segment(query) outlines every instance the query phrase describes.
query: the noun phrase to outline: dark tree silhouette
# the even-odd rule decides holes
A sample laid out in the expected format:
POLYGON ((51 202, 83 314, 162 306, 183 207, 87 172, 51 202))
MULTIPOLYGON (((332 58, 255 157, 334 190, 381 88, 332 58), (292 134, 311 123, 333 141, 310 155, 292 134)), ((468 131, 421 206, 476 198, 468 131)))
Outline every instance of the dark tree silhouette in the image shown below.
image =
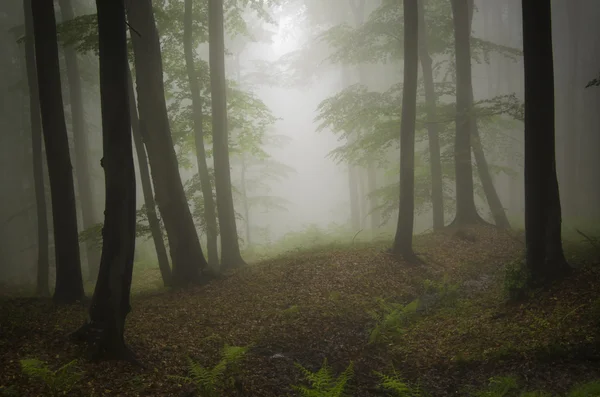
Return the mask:
POLYGON ((74 334, 78 337, 86 339, 92 344, 96 358, 133 359, 133 355, 125 344, 124 335, 125 318, 130 310, 130 296, 136 233, 136 189, 128 98, 128 68, 125 11, 123 0, 108 1, 98 0, 97 5, 99 45, 101 108, 103 135, 103 154, 102 165, 104 169, 106 193, 105 216, 103 231, 103 246, 99 273, 89 313, 88 321, 74 334))
POLYGON ((172 275, 167 253, 159 220, 157 215, 146 151, 142 138, 141 127, 141 123, 138 117, 132 76, 128 66, 128 87, 130 116, 132 128, 132 134, 136 151, 144 200, 148 222, 154 244, 160 271, 164 286, 168 287, 172 285, 172 275))
POLYGON ((555 148, 555 119, 554 74, 552 40, 551 1, 535 2, 522 0, 524 65, 525 81, 525 212, 526 240, 526 264, 529 274, 531 285, 538 285, 561 276, 568 271, 569 267, 562 250, 561 226, 561 210, 558 183, 556 173, 555 148))
POLYGON ((473 179, 473 172, 471 158, 471 135, 473 111, 470 41, 470 27, 469 0, 451 0, 454 27, 456 62, 456 126, 454 155, 455 159, 456 201, 456 215, 451 226, 462 226, 471 224, 484 223, 483 219, 478 215, 474 200, 473 179))
POLYGON ((392 252, 413 263, 417 259, 412 248, 414 216, 414 161, 416 110, 416 106, 419 58, 418 53, 418 0, 404 0, 403 4, 404 12, 404 69, 402 107, 400 138, 401 151, 400 156, 400 192, 399 215, 396 233, 392 252))
POLYGON ((32 145, 33 173, 37 216, 37 232, 38 254, 36 294, 46 297, 50 295, 49 286, 49 245, 47 212, 45 193, 42 145, 42 125, 40 111, 38 84, 35 60, 35 50, 32 15, 32 0, 24 0, 25 38, 25 54, 29 94, 30 116, 30 122, 32 145))
POLYGON ((213 149, 216 195, 221 242, 221 265, 226 268, 240 267, 246 264, 241 256, 238 238, 232 192, 229 155, 227 114, 225 69, 224 54, 224 35, 223 0, 208 0, 209 48, 209 61, 210 69, 212 117, 213 149))
POLYGON ((156 195, 156 199, 166 231, 171 255, 173 285, 179 287, 194 283, 203 282, 208 273, 202 273, 207 266, 184 191, 170 129, 165 98, 160 43, 155 21, 151 0, 126 0, 129 21, 136 30, 131 29, 131 33, 135 60, 136 82, 139 116, 144 122, 143 137, 149 160, 156 195))
POLYGON ((216 212, 215 205, 213 198, 213 192, 206 157, 206 153, 204 145, 203 114, 200 86, 194 64, 194 53, 192 37, 193 17, 193 0, 185 0, 184 5, 184 28, 183 41, 185 57, 186 69, 188 76, 192 100, 192 106, 195 144, 198 170, 198 174, 200 181, 204 205, 204 213, 207 229, 207 253, 208 265, 213 269, 217 269, 219 264, 218 251, 218 233, 216 212))
POLYGON ((56 282, 53 300, 60 303, 72 303, 84 299, 84 294, 80 262, 77 220, 72 168, 69 152, 67 130, 64 115, 60 76, 56 23, 53 2, 49 1, 32 1, 32 7, 37 75, 39 86, 39 97, 51 192, 56 264, 56 282))

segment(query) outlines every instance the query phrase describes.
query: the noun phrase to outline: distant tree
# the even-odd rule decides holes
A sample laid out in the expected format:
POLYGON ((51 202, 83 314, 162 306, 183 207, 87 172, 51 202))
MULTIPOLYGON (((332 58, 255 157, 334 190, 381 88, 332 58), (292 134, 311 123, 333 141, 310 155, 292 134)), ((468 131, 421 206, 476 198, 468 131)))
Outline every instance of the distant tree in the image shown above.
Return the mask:
POLYGON ((456 215, 452 225, 460 226, 485 222, 477 213, 474 199, 473 178, 473 172, 471 158, 471 146, 470 142, 473 113, 472 87, 470 44, 470 27, 469 0, 451 0, 455 39, 456 69, 456 129, 454 147, 456 194, 456 215))
POLYGON ((404 0, 403 4, 404 14, 404 46, 405 50, 401 124, 400 133, 400 196, 398 222, 392 252, 401 256, 408 261, 415 261, 416 257, 412 248, 414 217, 414 201, 415 141, 416 109, 419 58, 418 53, 418 0, 404 0))
POLYGON ((240 267, 246 264, 240 253, 231 182, 228 138, 226 88, 224 55, 225 55, 224 39, 223 0, 208 0, 209 48, 209 62, 210 68, 213 146, 216 196, 221 240, 221 265, 226 268, 240 267))
POLYGON ((444 212, 443 189, 442 169, 440 153, 440 140, 439 136, 440 130, 438 123, 436 121, 437 117, 436 106, 436 96, 433 71, 433 62, 428 47, 428 39, 425 12, 424 1, 419 1, 419 37, 418 41, 419 45, 418 50, 423 76, 428 123, 427 127, 430 161, 431 185, 431 197, 433 217, 433 230, 439 230, 444 227, 444 212))
POLYGON ((143 142, 141 129, 142 127, 138 115, 132 76, 128 66, 128 88, 130 117, 132 129, 132 134, 135 146, 144 200, 147 220, 150 231, 154 244, 159 268, 164 286, 168 287, 172 285, 172 275, 161 227, 157 214, 147 156, 145 147, 143 142))
POLYGON ((133 360, 133 355, 125 344, 124 335, 125 319, 130 310, 130 290, 132 277, 136 232, 136 189, 128 96, 128 66, 124 0, 114 1, 97 0, 100 68, 100 85, 103 137, 103 154, 102 165, 104 169, 106 193, 105 218, 103 232, 102 260, 87 322, 74 335, 88 341, 97 349, 94 353, 96 358, 133 360))
POLYGON ((28 82, 30 114, 30 122, 32 145, 33 172, 37 218, 37 239, 38 253, 36 294, 43 296, 49 296, 49 235, 45 194, 42 143, 42 126, 40 110, 37 74, 36 69, 34 37, 32 15, 32 0, 24 0, 25 37, 25 53, 28 82))
POLYGON ((39 84, 39 96, 44 139, 45 143, 51 191, 56 263, 56 282, 53 300, 62 303, 70 303, 82 300, 84 296, 83 284, 80 263, 76 208, 71 160, 70 160, 68 139, 63 107, 55 16, 53 2, 43 1, 33 1, 32 7, 37 73, 39 84))
POLYGON ((207 266, 187 201, 179 172, 178 163, 171 135, 166 104, 160 43, 151 0, 126 0, 127 12, 130 21, 135 30, 131 30, 135 62, 137 94, 140 119, 144 121, 144 141, 147 151, 156 193, 156 199, 166 230, 172 262, 173 286, 180 286, 203 281, 205 275, 203 271, 207 266))
MULTIPOLYGON (((65 46, 64 50, 66 71, 69 90, 72 130, 74 145, 75 174, 77 181, 82 218, 82 224, 84 230, 96 224, 94 217, 94 198, 91 185, 92 181, 88 159, 88 132, 86 127, 83 102, 80 70, 74 46, 65 46)), ((100 257, 98 249, 91 244, 86 244, 88 272, 88 279, 94 280, 97 276, 100 257)), ((71 0, 58 0, 63 22, 73 20, 75 16, 71 0)))
POLYGON ((554 74, 552 40, 551 1, 533 2, 522 0, 524 64, 525 72, 525 215, 526 237, 526 264, 529 274, 531 285, 537 285, 560 276, 570 269, 563 253, 561 231, 561 209, 559 191, 556 173, 555 148, 555 139, 554 74))
POLYGON ((203 114, 201 93, 199 81, 194 64, 194 53, 192 36, 193 20, 193 4, 192 0, 185 0, 184 7, 184 24, 183 41, 186 70, 188 75, 190 91, 192 100, 192 113, 197 164, 203 199, 204 218, 206 222, 207 249, 208 265, 214 269, 218 268, 219 263, 217 237, 218 237, 217 221, 215 205, 213 198, 211 181, 207 164, 206 153, 204 145, 203 114))

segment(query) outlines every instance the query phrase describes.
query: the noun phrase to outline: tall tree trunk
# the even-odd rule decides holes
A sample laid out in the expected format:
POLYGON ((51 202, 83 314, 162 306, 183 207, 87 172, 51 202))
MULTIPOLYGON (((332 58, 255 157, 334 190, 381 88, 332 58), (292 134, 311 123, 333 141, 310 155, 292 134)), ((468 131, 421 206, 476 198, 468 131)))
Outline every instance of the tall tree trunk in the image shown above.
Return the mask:
MULTIPOLYGON (((79 198, 82 214, 82 222, 84 231, 97 223, 94 217, 94 201, 91 184, 91 178, 88 160, 88 148, 87 129, 85 123, 83 100, 82 96, 81 79, 76 51, 73 47, 66 47, 64 51, 69 91, 72 123, 75 151, 75 175, 77 179, 79 198)), ((93 280, 97 277, 101 252, 92 244, 85 244, 87 256, 88 278, 93 280)), ((75 19, 71 0, 58 0, 63 22, 75 19)))
POLYGON ((380 227, 381 221, 381 216, 380 212, 378 208, 378 202, 377 198, 373 196, 374 193, 377 189, 377 175, 376 168, 373 162, 369 161, 367 168, 368 197, 370 217, 371 223, 370 227, 372 231, 372 237, 376 237, 376 230, 380 227))
POLYGON ((140 174, 140 178, 146 209, 146 213, 157 256, 158 264, 164 286, 168 287, 172 285, 172 275, 167 253, 163 238, 160 223, 156 211, 156 205, 154 198, 151 179, 146 152, 142 137, 140 121, 138 117, 132 76, 128 64, 128 90, 130 118, 132 129, 132 134, 135 146, 140 174))
POLYGON ((418 74, 418 0, 404 0, 404 69, 402 107, 400 139, 401 150, 400 157, 400 192, 399 215, 396 233, 392 252, 410 261, 415 261, 416 257, 412 248, 414 217, 414 157, 415 139, 416 105, 418 74))
POLYGON ((181 286, 204 281, 203 271, 207 266, 181 181, 178 164, 170 130, 164 91, 162 63, 159 38, 155 23, 151 0, 126 0, 129 21, 136 29, 131 31, 135 61, 136 78, 140 120, 144 121, 145 129, 141 129, 148 156, 156 194, 156 200, 166 229, 172 263, 173 286, 181 286))
POLYGON ((456 126, 454 156, 455 162, 456 196, 456 215, 451 225, 460 227, 465 225, 483 223, 483 219, 478 215, 474 200, 473 177, 471 158, 471 146, 470 142, 472 123, 472 87, 470 41, 470 23, 469 0, 451 0, 454 27, 456 60, 456 126))
POLYGON ((125 15, 123 1, 111 1, 97 0, 99 46, 101 106, 103 133, 103 155, 102 164, 105 174, 106 198, 102 253, 99 273, 89 313, 89 318, 85 325, 76 332, 76 336, 87 339, 95 345, 97 358, 110 359, 133 359, 133 355, 126 346, 124 338, 125 319, 130 310, 130 292, 132 276, 136 233, 136 188, 128 97, 128 66, 125 15))
POLYGON ((38 248, 37 281, 36 293, 45 297, 50 295, 49 286, 49 257, 48 224, 45 194, 43 161, 42 146, 42 125, 40 113, 39 92, 36 69, 34 37, 32 15, 32 0, 24 0, 25 38, 25 52, 28 83, 30 118, 30 122, 32 145, 33 171, 37 218, 37 240, 38 248))
POLYGON ((242 198, 244 210, 244 216, 246 232, 246 245, 248 248, 251 244, 251 238, 250 215, 250 211, 247 194, 246 175, 246 170, 245 157, 243 153, 242 155, 241 180, 241 184, 242 198))
POLYGON ((204 216, 207 228, 207 245, 208 265, 213 269, 217 269, 219 265, 218 248, 217 240, 218 236, 217 221, 212 187, 208 169, 204 144, 203 118, 202 101, 200 87, 194 64, 194 53, 192 40, 193 4, 192 0, 185 0, 184 27, 184 34, 183 41, 186 66, 192 99, 192 105, 196 154, 198 171, 204 204, 204 216))
POLYGON ((213 145, 213 151, 216 195, 221 241, 221 263, 223 267, 230 268, 242 266, 246 264, 242 258, 239 246, 232 191, 230 170, 226 92, 226 83, 224 53, 225 49, 224 40, 223 0, 208 0, 209 48, 209 57, 212 105, 213 145))
POLYGON ((69 152, 67 130, 64 115, 61 87, 56 25, 53 3, 45 1, 33 1, 32 9, 35 44, 37 76, 39 83, 39 91, 40 107, 51 189, 56 265, 56 282, 53 300, 60 303, 72 303, 84 299, 84 293, 80 262, 76 209, 72 168, 69 152))
POLYGON ((358 232, 361 228, 360 204, 359 201, 358 176, 358 168, 349 163, 348 168, 349 196, 350 200, 351 222, 351 226, 354 231, 358 232))
POLYGON ((436 121, 437 116, 436 105, 437 99, 434 86, 432 59, 429 54, 427 40, 427 30, 425 19, 425 13, 423 1, 419 1, 419 57, 423 74, 427 115, 428 120, 427 127, 430 158, 430 168, 432 188, 431 193, 431 197, 433 213, 433 230, 439 230, 444 227, 443 179, 442 174, 438 123, 436 121))
POLYGON ((558 185, 556 175, 555 152, 554 83, 551 18, 551 1, 533 2, 522 0, 524 61, 525 69, 525 190, 526 264, 530 274, 530 285, 537 285, 560 276, 569 269, 562 250, 561 229, 561 212, 558 185))

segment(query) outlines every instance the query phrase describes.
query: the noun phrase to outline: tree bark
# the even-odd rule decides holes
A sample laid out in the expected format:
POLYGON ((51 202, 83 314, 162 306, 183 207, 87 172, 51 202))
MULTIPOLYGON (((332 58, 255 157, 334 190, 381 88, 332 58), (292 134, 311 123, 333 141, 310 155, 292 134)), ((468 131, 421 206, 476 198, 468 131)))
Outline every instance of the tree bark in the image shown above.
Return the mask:
POLYGON ((416 106, 419 58, 418 53, 418 0, 404 0, 404 68, 402 108, 400 139, 401 150, 400 157, 400 192, 399 215, 396 233, 392 252, 411 262, 417 261, 412 246, 414 218, 414 156, 415 140, 416 106))
POLYGON ((472 163, 471 162, 471 149, 472 107, 472 87, 470 41, 470 23, 469 0, 451 0, 454 27, 456 60, 456 126, 454 156, 455 160, 456 200, 456 216, 450 226, 464 226, 484 222, 477 212, 474 199, 472 163))
POLYGON ((61 87, 56 25, 53 2, 33 1, 32 7, 37 73, 39 88, 40 107, 51 189, 56 265, 56 282, 53 299, 59 303, 72 303, 84 299, 84 293, 80 262, 75 196, 74 191, 72 167, 70 158, 67 131, 64 115, 61 87))
POLYGON ((25 52, 28 83, 30 118, 31 137, 32 143, 33 174, 36 204, 37 220, 37 235, 38 253, 36 294, 46 297, 50 296, 49 285, 49 257, 48 224, 45 194, 43 161, 42 146, 42 123, 40 114, 39 91, 35 61, 35 50, 32 15, 32 0, 24 0, 25 40, 25 52))
POLYGON ((443 180, 441 161, 439 135, 439 129, 436 120, 437 116, 436 105, 437 99, 434 86, 432 59, 429 54, 427 42, 427 34, 425 18, 425 13, 423 1, 419 1, 419 57, 423 74, 427 115, 428 120, 427 127, 429 145, 431 181, 432 185, 431 196, 433 215, 433 230, 441 230, 444 226, 443 180))
MULTIPOLYGON (((75 176, 77 180, 79 198, 82 214, 82 222, 84 231, 97 223, 94 217, 94 201, 91 184, 90 170, 88 160, 88 148, 87 129, 85 123, 83 100, 82 96, 81 79, 76 51, 73 47, 65 47, 64 52, 69 90, 73 137, 75 150, 75 176)), ((88 266, 88 278, 93 281, 97 277, 101 252, 92 244, 85 244, 88 266)), ((76 18, 75 17, 71 0, 58 0, 63 22, 76 18)))
POLYGON ((193 4, 192 0, 185 0, 184 7, 184 34, 183 41, 186 66, 189 82, 192 100, 195 145, 198 171, 201 187, 204 205, 204 216, 207 228, 207 247, 208 265, 213 269, 217 269, 219 265, 218 248, 218 234, 215 204, 213 200, 213 190, 208 169, 204 144, 203 115, 200 86, 194 64, 194 53, 192 40, 193 4))
POLYGON ((131 29, 135 63, 137 89, 140 117, 147 129, 142 129, 144 142, 147 150, 152 176, 155 182, 156 200, 166 229, 172 263, 173 285, 177 287, 205 281, 207 262, 204 257, 182 184, 176 155, 171 135, 164 92, 162 63, 159 38, 155 23, 151 0, 126 0, 129 21, 136 30, 131 29))
POLYGON ((224 40, 223 0, 208 0, 209 48, 209 58, 212 106, 213 144, 213 151, 216 195, 221 241, 221 265, 226 268, 232 268, 245 265, 240 252, 231 183, 228 136, 225 69, 224 54, 224 40))
POLYGON ((248 201, 247 193, 246 174, 246 170, 245 157, 243 153, 242 156, 241 181, 242 198, 244 210, 244 214, 246 233, 246 245, 248 248, 251 244, 251 237, 250 214, 250 209, 248 201))
POLYGON ((561 212, 558 185, 556 176, 555 149, 554 73, 552 43, 551 0, 540 2, 522 1, 523 37, 525 76, 525 213, 526 237, 526 265, 529 272, 529 284, 535 286, 556 278, 568 271, 569 267, 562 250, 561 227, 561 212))
POLYGON ((159 268, 164 286, 168 287, 172 285, 172 275, 171 270, 159 220, 156 211, 156 205, 154 198, 151 179, 146 152, 142 137, 140 121, 138 117, 132 76, 128 64, 128 90, 130 118, 132 129, 132 134, 135 145, 139 168, 140 173, 140 177, 148 221, 155 248, 159 268))
POLYGON ((126 27, 123 1, 109 1, 97 0, 99 46, 101 106, 103 133, 103 158, 101 162, 105 173, 106 198, 102 253, 99 273, 89 313, 89 318, 85 325, 76 332, 76 336, 86 339, 94 345, 97 359, 132 359, 133 355, 127 347, 124 338, 125 319, 130 310, 130 290, 132 277, 136 232, 136 188, 128 97, 128 69, 126 27))

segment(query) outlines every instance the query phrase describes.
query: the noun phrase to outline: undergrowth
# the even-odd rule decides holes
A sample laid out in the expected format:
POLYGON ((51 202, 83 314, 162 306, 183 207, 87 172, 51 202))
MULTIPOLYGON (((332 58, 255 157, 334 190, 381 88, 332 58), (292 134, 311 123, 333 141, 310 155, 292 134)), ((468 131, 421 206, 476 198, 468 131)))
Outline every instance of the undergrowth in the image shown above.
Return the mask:
POLYGON ((82 378, 83 374, 77 370, 77 360, 73 360, 62 366, 55 371, 51 370, 45 362, 35 358, 20 360, 21 370, 29 377, 43 382, 49 393, 53 396, 68 394, 79 380, 82 378))
POLYGON ((348 367, 336 378, 331 369, 327 364, 327 360, 325 359, 320 369, 315 372, 310 371, 298 363, 294 364, 301 371, 309 385, 295 385, 291 387, 304 397, 338 397, 349 396, 348 391, 348 382, 353 378, 353 363, 350 363, 348 367))

